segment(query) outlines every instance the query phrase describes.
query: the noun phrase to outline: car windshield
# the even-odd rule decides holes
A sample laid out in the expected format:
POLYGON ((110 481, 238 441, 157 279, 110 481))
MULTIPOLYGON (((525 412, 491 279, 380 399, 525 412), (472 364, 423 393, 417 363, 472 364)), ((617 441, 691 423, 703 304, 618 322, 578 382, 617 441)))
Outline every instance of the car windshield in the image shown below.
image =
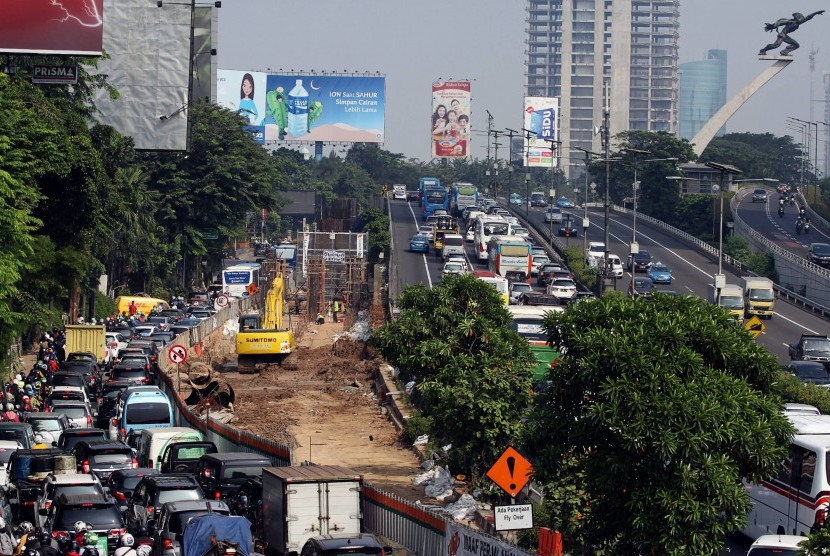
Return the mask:
POLYGON ((86 483, 88 484, 76 485, 54 485, 51 497, 53 500, 57 498, 62 494, 71 495, 79 495, 102 494, 102 489, 95 483, 86 483))
POLYGON ((58 405, 53 407, 53 412, 58 413, 64 414, 70 419, 80 419, 84 418, 89 414, 84 406, 66 406, 58 405))
POLYGON ((123 369, 117 368, 113 369, 111 374, 111 378, 115 380, 124 380, 141 379, 146 377, 143 365, 137 369, 123 369))
POLYGON ((61 441, 63 444, 63 448, 65 452, 71 451, 79 442, 83 441, 98 440, 103 440, 107 438, 104 431, 98 434, 80 435, 73 435, 65 433, 62 437, 61 441))
POLYGON ((668 273, 669 271, 668 267, 661 265, 653 265, 652 267, 652 271, 656 273, 668 273))
POLYGON ((119 529, 123 528, 123 522, 119 509, 114 505, 101 506, 93 505, 94 506, 82 507, 71 506, 69 507, 62 507, 57 513, 56 518, 52 527, 52 531, 70 531, 74 530, 74 525, 77 521, 81 521, 90 525, 92 530, 106 530, 119 529))
POLYGON ((168 489, 158 491, 157 496, 157 504, 159 505, 170 502, 201 500, 204 498, 200 489, 188 487, 190 488, 168 489))
POLYGON ((225 482, 242 485, 248 478, 256 476, 261 476, 263 467, 261 466, 227 466, 222 470, 221 479, 225 482))
POLYGON ((56 419, 34 419, 28 422, 32 425, 33 430, 37 432, 50 431, 63 431, 60 420, 56 419))
POLYGON ((54 375, 52 385, 55 386, 76 386, 81 387, 85 386, 83 377, 79 375, 54 375))
POLYGON ((518 292, 531 291, 532 289, 531 285, 526 283, 516 282, 518 283, 514 283, 512 288, 514 292, 518 292))
POLYGON ((575 287, 575 283, 571 280, 567 280, 563 279, 561 280, 555 280, 554 285, 554 286, 559 287, 575 287))
POLYGON ((653 282, 649 279, 644 279, 640 278, 635 280, 635 288, 640 289, 652 289, 654 286, 653 282))
POLYGON ((804 340, 804 351, 810 353, 821 353, 830 352, 830 339, 825 340, 804 340))
POLYGON ((131 425, 134 424, 167 424, 170 420, 170 415, 169 406, 165 403, 145 402, 129 403, 126 409, 126 423, 131 425))
POLYGON ((803 379, 819 379, 826 380, 830 379, 828 372, 823 365, 811 365, 802 367, 800 366, 795 368, 795 374, 803 379))
POLYGON ((0 448, 0 463, 4 464, 8 463, 12 455, 18 449, 0 448))
POLYGON ((115 452, 109 452, 105 453, 99 453, 92 456, 91 461, 96 464, 110 465, 115 464, 130 464, 132 460, 132 456, 131 453, 115 452))
POLYGON ((635 260, 642 261, 646 261, 650 259, 651 257, 650 253, 646 251, 640 251, 634 256, 635 260))
POLYGON ((830 254, 830 245, 826 244, 815 244, 812 248, 812 252, 819 255, 826 255, 830 254))

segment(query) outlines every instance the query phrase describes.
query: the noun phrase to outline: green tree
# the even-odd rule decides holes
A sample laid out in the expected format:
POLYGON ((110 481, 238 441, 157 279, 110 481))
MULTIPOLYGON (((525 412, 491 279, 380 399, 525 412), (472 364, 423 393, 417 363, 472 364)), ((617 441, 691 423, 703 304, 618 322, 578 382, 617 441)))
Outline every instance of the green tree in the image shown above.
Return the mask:
POLYGON ((389 250, 391 243, 390 222, 390 218, 379 209, 372 207, 367 209, 360 215, 356 224, 356 231, 368 233, 368 262, 378 262, 380 253, 384 253, 385 260, 389 260, 389 250))
MULTIPOLYGON (((800 184, 800 159, 802 155, 801 149, 790 136, 776 136, 770 133, 743 133, 732 133, 713 139, 701 155, 699 161, 703 163, 711 161, 731 164, 742 170, 744 178, 773 178, 785 183, 800 184)), ((813 182, 806 177, 806 182, 813 182)))
POLYGON ((418 402, 424 415, 437 427, 430 432, 432 442, 452 444, 452 461, 477 479, 501 451, 520 436, 531 390, 532 372, 535 361, 528 344, 509 326, 511 319, 494 288, 471 275, 458 277, 449 277, 431 289, 422 284, 406 287, 397 300, 402 315, 373 334, 371 343, 391 364, 400 368, 403 382, 414 380, 417 384, 418 402))
MULTIPOLYGON (((528 427, 528 451, 536 460, 537 477, 552 491, 577 481, 571 474, 556 482, 558 470, 576 456, 585 475, 577 484, 583 503, 580 529, 565 531, 583 539, 600 554, 717 554, 726 534, 743 526, 750 505, 740 478, 755 480, 772 475, 785 454, 793 428, 779 411, 779 399, 768 393, 778 376, 778 362, 742 328, 729 321, 727 314, 699 298, 661 296, 634 301, 618 296, 604 296, 598 300, 576 304, 564 313, 551 313, 544 322, 550 344, 564 353, 563 361, 550 371, 550 387, 538 397, 528 427)), ((568 516, 557 516, 565 524, 568 516)))

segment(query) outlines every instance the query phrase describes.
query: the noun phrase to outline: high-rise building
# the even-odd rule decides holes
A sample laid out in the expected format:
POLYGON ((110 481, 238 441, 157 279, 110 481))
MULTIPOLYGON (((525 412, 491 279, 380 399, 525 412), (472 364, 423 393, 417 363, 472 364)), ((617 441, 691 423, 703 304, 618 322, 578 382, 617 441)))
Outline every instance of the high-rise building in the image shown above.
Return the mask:
POLYGON ((678 38, 679 0, 527 0, 526 92, 528 96, 560 97, 559 138, 564 159, 561 168, 570 176, 581 174, 584 169, 579 152, 570 148, 575 146, 594 151, 601 149, 600 136, 594 134, 594 127, 602 124, 604 84, 610 84, 610 134, 633 130, 677 132, 678 38))
MULTIPOLYGON (((825 136, 824 163, 824 174, 822 177, 830 176, 830 126, 826 125, 824 127, 825 136)), ((825 72, 824 75, 825 97, 825 101, 824 122, 830 123, 830 72, 825 72)))
MULTIPOLYGON (((703 126, 726 102, 727 74, 727 51, 711 49, 707 54, 707 59, 703 60, 687 62, 679 65, 680 79, 679 111, 680 125, 680 137, 691 140, 703 126)), ((722 127, 717 135, 722 136, 726 130, 722 127)))

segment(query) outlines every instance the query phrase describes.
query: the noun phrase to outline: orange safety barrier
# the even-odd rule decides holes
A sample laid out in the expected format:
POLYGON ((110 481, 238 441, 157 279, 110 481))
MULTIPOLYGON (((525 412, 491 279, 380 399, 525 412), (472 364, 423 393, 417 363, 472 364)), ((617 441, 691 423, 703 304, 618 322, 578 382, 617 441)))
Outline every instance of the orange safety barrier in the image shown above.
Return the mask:
POLYGON ((564 552, 563 547, 562 534, 558 531, 553 531, 548 528, 543 527, 539 529, 539 533, 538 556, 563 556, 564 552))

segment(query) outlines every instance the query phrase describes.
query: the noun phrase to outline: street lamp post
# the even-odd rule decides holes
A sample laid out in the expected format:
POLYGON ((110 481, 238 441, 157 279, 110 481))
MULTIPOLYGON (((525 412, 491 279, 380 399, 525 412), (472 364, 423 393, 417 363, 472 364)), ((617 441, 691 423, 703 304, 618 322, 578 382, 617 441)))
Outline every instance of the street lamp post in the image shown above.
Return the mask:
POLYGON ((719 305, 720 297, 720 293, 725 284, 725 277, 722 270, 723 256, 723 209, 724 185, 724 179, 726 174, 735 175, 741 174, 743 172, 735 167, 730 165, 713 162, 707 162, 705 166, 720 171, 720 185, 719 189, 720 197, 720 224, 719 233, 718 262, 718 273, 714 277, 714 286, 716 290, 716 304, 719 305))
MULTIPOLYGON (((583 217, 582 221, 583 235, 583 253, 587 248, 587 236, 589 227, 588 210, 588 190, 589 186, 588 177, 589 176, 588 167, 591 161, 590 156, 592 155, 598 157, 602 155, 577 146, 571 146, 572 149, 582 151, 585 155, 584 159, 585 167, 585 196, 583 208, 583 217)), ((592 183, 593 189, 595 189, 596 185, 592 183)))
POLYGON ((525 177, 526 193, 524 201, 525 201, 526 220, 529 220, 530 192, 529 191, 530 173, 529 164, 530 144, 530 140, 533 136, 534 132, 525 128, 521 128, 525 133, 525 143, 524 147, 525 151, 525 177))

